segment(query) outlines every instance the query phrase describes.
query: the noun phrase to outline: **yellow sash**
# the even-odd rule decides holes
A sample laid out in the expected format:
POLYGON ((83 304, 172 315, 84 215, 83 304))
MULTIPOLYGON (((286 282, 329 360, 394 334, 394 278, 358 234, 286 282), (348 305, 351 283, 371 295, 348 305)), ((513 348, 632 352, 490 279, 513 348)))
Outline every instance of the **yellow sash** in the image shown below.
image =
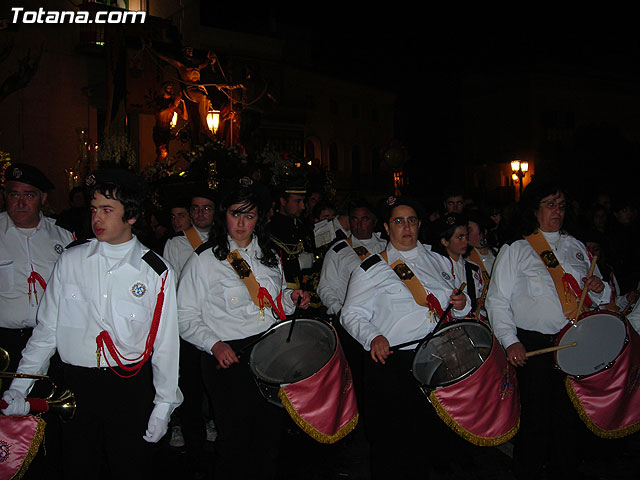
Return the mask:
POLYGON ((199 236, 195 228, 195 227, 192 226, 190 227, 184 231, 185 235, 193 249, 194 250, 195 250, 201 245, 204 243, 200 237, 199 236))
POLYGON ((483 279, 485 279, 489 277, 489 275, 479 254, 476 249, 477 248, 472 248, 468 258, 480 267, 483 273, 483 279))
MULTIPOLYGON (((264 307, 260 305, 259 295, 260 285, 254 275, 249 265, 240 254, 237 249, 228 254, 227 260, 244 284, 249 292, 252 301, 260 310, 260 319, 264 321, 264 307)), ((273 308, 273 306, 268 298, 264 298, 263 305, 273 308)))
POLYGON ((365 259, 371 255, 369 251, 363 246, 353 247, 353 243, 351 235, 346 241, 358 256, 359 256, 360 260, 364 260, 365 259))
MULTIPOLYGON (((420 281, 411 270, 408 265, 401 260, 398 260, 391 265, 390 265, 396 274, 407 287, 410 291, 416 303, 421 306, 429 308, 427 300, 427 293, 420 281)), ((388 255, 386 250, 379 254, 386 261, 384 262, 389 263, 388 255)))
POLYGON ((574 319, 579 315, 577 298, 575 294, 563 281, 563 276, 565 273, 557 258, 545 238, 539 230, 532 234, 524 237, 540 257, 547 269, 553 280, 565 317, 569 319, 574 319))

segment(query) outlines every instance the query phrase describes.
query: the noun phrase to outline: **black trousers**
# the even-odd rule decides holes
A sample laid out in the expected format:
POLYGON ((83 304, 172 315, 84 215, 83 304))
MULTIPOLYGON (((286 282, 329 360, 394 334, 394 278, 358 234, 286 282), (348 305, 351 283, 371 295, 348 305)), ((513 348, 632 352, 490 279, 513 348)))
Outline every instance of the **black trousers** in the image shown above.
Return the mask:
POLYGON ((414 354, 410 351, 396 351, 386 359, 385 365, 374 362, 370 356, 364 359, 363 372, 365 427, 370 444, 371 478, 387 480, 391 478, 414 479, 429 479, 433 449, 446 436, 453 434, 439 418, 418 385, 411 372, 414 354))
MULTIPOLYGON (((514 474, 519 478, 530 479, 541 478, 544 467, 553 476, 572 478, 575 473, 586 444, 593 436, 579 418, 571 402, 564 385, 565 374, 555 367, 553 355, 548 354, 529 357, 524 367, 517 368, 517 376, 521 402, 521 423, 519 431, 514 439, 514 451, 513 462, 514 474)), ((533 331, 518 329, 517 336, 528 351, 549 347, 555 345, 556 335, 548 335, 533 331)))
POLYGON ((203 455, 203 450, 206 439, 205 419, 203 415, 203 400, 205 393, 201 363, 201 353, 193 344, 180 339, 180 370, 179 385, 184 397, 184 401, 176 412, 179 417, 187 451, 193 456, 194 461, 199 462, 203 455))
MULTIPOLYGON (((216 457, 214 479, 273 479, 276 475, 280 439, 284 409, 269 403, 260 393, 248 364, 249 354, 241 355, 239 364, 233 364, 228 369, 217 368, 218 362, 214 356, 202 352, 202 370, 205 387, 213 404, 214 421, 219 435, 215 443, 216 457)), ((246 339, 227 342, 236 353, 256 337, 250 337, 246 339)))
POLYGON ((64 367, 65 384, 75 393, 77 406, 74 419, 62 425, 64 479, 75 479, 100 478, 101 473, 109 478, 128 479, 152 478, 152 458, 155 445, 147 443, 143 438, 154 403, 155 390, 153 386, 151 366, 148 361, 138 374, 131 378, 121 378, 109 369, 86 368, 69 365, 64 367))

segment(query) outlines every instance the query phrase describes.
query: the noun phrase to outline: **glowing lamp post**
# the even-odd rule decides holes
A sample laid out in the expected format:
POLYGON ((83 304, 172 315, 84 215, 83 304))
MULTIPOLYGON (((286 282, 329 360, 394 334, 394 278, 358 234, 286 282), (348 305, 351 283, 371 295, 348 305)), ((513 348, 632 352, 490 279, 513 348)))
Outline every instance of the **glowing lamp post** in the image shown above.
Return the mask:
POLYGON ((527 171, 529 166, 527 161, 522 162, 516 159, 511 162, 512 178, 515 182, 519 183, 519 196, 518 201, 521 198, 523 189, 523 180, 527 171))
POLYGON ((219 126, 220 111, 216 110, 210 109, 206 117, 207 125, 209 129, 212 133, 216 134, 219 126))

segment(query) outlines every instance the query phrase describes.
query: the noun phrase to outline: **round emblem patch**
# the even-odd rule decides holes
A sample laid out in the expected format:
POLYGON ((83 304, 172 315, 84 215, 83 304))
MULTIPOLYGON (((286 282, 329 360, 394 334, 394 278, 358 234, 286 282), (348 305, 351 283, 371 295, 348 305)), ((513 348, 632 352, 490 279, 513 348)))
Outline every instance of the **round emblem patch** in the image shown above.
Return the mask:
POLYGON ((54 247, 55 251, 59 254, 62 254, 64 250, 63 246, 59 244, 56 244, 54 247))
POLYGON ((442 277, 447 280, 451 280, 451 278, 449 274, 445 272, 441 272, 442 277))
POLYGON ((131 292, 135 297, 139 298, 143 296, 146 292, 147 291, 147 287, 142 283, 140 282, 136 282, 131 288, 131 292))
POLYGON ((580 252, 579 251, 576 255, 576 257, 578 260, 583 261, 584 259, 584 255, 580 252))

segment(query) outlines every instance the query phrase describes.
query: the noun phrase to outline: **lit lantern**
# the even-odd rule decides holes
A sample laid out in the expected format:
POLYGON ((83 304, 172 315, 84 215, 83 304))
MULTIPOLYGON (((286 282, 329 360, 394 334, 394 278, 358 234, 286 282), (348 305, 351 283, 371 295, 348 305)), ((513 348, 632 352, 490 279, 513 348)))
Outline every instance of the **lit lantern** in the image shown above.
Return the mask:
POLYGON ((206 119, 209 130, 215 134, 218 130, 219 124, 220 111, 216 110, 210 109, 207 115, 206 119))
POLYGON ((172 128, 172 129, 176 127, 178 119, 178 115, 177 112, 174 111, 170 124, 170 128, 172 128))

